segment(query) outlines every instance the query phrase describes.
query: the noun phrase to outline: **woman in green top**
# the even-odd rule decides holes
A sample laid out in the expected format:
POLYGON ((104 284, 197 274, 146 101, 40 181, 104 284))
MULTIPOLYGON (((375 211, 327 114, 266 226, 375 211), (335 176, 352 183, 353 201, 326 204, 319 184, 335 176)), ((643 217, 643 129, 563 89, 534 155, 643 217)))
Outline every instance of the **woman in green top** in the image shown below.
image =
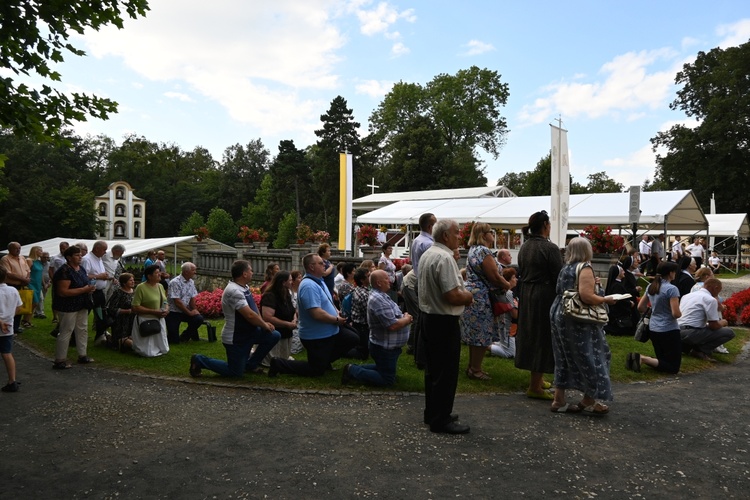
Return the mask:
POLYGON ((166 330, 166 325, 164 319, 168 313, 168 307, 166 293, 160 282, 161 278, 158 265, 150 265, 143 271, 147 279, 136 287, 132 302, 132 311, 137 315, 133 325, 132 337, 133 343, 133 351, 145 357, 153 357, 165 354, 169 351, 166 330), (144 337, 139 332, 140 323, 151 319, 158 319, 161 325, 161 331, 156 334, 144 337))

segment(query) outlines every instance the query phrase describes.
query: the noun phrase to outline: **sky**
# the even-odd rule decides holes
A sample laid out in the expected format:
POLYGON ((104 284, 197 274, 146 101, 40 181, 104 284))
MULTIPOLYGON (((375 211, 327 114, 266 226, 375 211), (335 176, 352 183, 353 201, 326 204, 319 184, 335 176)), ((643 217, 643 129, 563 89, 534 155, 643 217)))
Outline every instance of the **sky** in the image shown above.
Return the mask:
POLYGON ((498 72, 511 91, 502 113, 508 124, 507 142, 496 159, 483 154, 489 186, 506 173, 529 171, 550 151, 550 124, 559 118, 568 133, 570 168, 574 181, 586 184, 588 175, 603 171, 627 187, 654 178, 655 158, 649 139, 677 123, 696 124, 695 120, 668 108, 676 96, 675 76, 685 63, 693 62, 698 52, 739 45, 750 40, 750 3, 746 0, 605 2, 601 1, 533 2, 489 0, 444 1, 226 0, 152 0, 147 17, 126 21, 122 31, 112 27, 71 37, 74 45, 87 51, 87 58, 68 55, 60 67, 64 90, 89 92, 118 101, 120 112, 106 121, 94 120, 76 125, 78 134, 106 134, 120 144, 125 134, 135 134, 157 142, 173 143, 188 151, 200 146, 207 148, 218 162, 227 147, 259 138, 274 156, 281 140, 291 139, 302 149, 317 141, 314 132, 336 96, 343 95, 366 136, 368 118, 396 81, 425 84, 441 73, 452 74, 475 65, 498 72))

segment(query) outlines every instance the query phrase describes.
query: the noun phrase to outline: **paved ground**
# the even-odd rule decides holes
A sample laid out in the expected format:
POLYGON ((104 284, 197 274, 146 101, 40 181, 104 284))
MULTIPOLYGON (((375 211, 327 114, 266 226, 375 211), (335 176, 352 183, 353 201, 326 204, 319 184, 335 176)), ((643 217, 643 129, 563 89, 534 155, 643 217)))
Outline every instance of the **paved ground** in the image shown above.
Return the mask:
POLYGON ((231 388, 144 378, 82 366, 63 372, 50 370, 50 363, 18 345, 15 352, 23 379, 21 393, 0 395, 0 456, 3 470, 0 497, 9 499, 66 498, 402 498, 509 497, 630 498, 747 498, 750 481, 750 396, 750 362, 748 358, 695 375, 673 377, 658 383, 618 385, 610 416, 552 415, 547 403, 530 400, 520 395, 458 396, 456 410, 473 431, 465 436, 434 435, 420 423, 423 400, 420 396, 344 395, 308 395, 231 388))
POLYGON ((523 395, 459 396, 454 407, 473 432, 464 436, 434 435, 421 422, 423 397, 350 394, 318 395, 252 390, 146 378, 80 366, 63 372, 50 369, 51 363, 17 344, 15 352, 23 385, 19 394, 0 393, 0 499, 68 498, 344 498, 367 497, 420 499, 468 497, 489 498, 748 498, 750 485, 750 360, 744 355, 733 365, 723 365, 699 374, 671 377, 657 383, 617 384, 611 414, 602 418, 552 414, 547 403, 527 399, 523 395))

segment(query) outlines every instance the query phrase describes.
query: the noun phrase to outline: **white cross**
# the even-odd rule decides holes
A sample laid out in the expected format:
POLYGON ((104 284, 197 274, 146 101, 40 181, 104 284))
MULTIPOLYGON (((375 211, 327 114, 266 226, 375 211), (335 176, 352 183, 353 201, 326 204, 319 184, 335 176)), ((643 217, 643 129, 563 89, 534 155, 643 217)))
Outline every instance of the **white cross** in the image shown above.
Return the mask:
POLYGON ((379 188, 379 186, 374 184, 374 177, 373 177, 370 185, 366 185, 366 187, 371 187, 372 189, 372 193, 370 194, 374 194, 375 188, 379 188))

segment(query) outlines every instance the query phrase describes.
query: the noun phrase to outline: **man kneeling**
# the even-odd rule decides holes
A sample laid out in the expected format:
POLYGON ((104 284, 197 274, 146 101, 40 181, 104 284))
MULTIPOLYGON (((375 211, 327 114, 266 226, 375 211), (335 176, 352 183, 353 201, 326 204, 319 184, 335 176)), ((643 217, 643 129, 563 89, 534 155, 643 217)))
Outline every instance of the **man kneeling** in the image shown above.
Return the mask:
POLYGON ((703 288, 684 296, 680 302, 681 317, 677 320, 681 329, 680 331, 683 351, 688 352, 692 356, 705 361, 716 361, 709 356, 715 348, 733 339, 736 334, 727 325, 727 320, 720 318, 717 298, 722 289, 722 282, 715 278, 710 278, 705 281, 703 288))
POLYGON ((248 285, 252 281, 253 272, 250 263, 245 260, 239 260, 234 262, 231 268, 232 280, 227 285, 222 296, 222 308, 226 321, 221 336, 227 358, 226 362, 195 353, 191 358, 189 372, 192 377, 200 377, 202 369, 207 369, 227 377, 242 377, 245 372, 260 374, 264 372, 259 364, 279 340, 281 336, 271 323, 264 321, 260 315, 248 285), (251 356, 250 354, 253 345, 258 345, 251 356))
POLYGON ((394 384, 396 377, 397 361, 402 351, 402 347, 407 343, 409 335, 409 327, 412 322, 412 316, 408 313, 402 313, 397 305, 388 295, 391 286, 387 272, 380 270, 376 270, 370 274, 370 283, 372 287, 367 306, 367 316, 370 329, 369 344, 369 352, 376 364, 361 365, 349 364, 344 367, 342 375, 342 384, 346 384, 352 381, 357 381, 376 386, 390 386, 394 384))

